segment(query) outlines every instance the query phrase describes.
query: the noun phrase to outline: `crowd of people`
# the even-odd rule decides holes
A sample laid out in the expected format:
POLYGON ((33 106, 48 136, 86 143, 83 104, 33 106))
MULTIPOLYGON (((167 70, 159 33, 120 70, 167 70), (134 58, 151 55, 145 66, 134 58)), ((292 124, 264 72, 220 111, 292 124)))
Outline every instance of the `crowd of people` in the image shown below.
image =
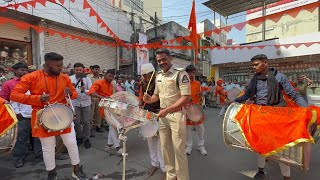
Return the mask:
MULTIPOLYGON (((55 163, 55 151, 56 141, 55 136, 60 136, 68 151, 66 158, 70 158, 73 169, 72 177, 85 180, 86 176, 82 169, 78 147, 83 144, 86 149, 91 148, 90 138, 94 138, 96 132, 101 133, 105 132, 104 127, 108 127, 108 140, 106 144, 106 150, 113 149, 120 155, 123 151, 119 143, 116 126, 108 125, 98 102, 103 98, 109 97, 116 92, 126 91, 136 96, 140 102, 140 107, 158 114, 159 120, 159 136, 148 139, 148 144, 151 161, 151 167, 148 174, 152 176, 159 167, 163 173, 163 179, 174 180, 172 179, 188 180, 189 176, 187 156, 191 154, 193 145, 192 138, 192 130, 196 130, 197 148, 202 155, 207 155, 204 143, 204 125, 205 117, 196 123, 188 118, 183 111, 184 107, 193 103, 201 105, 203 108, 221 106, 219 116, 223 116, 226 109, 230 103, 227 97, 228 92, 235 87, 244 92, 243 96, 237 98, 234 102, 243 102, 249 99, 257 104, 268 105, 280 104, 280 100, 276 98, 280 90, 271 93, 267 91, 270 85, 268 81, 273 82, 272 86, 278 87, 277 81, 282 84, 286 93, 301 106, 307 106, 306 89, 312 82, 305 76, 298 79, 296 83, 291 83, 281 74, 269 69, 267 56, 259 55, 252 58, 253 65, 257 73, 265 74, 253 77, 257 82, 251 80, 246 87, 238 84, 237 80, 229 80, 225 83, 222 79, 215 81, 213 77, 208 82, 206 78, 197 81, 195 76, 197 71, 196 66, 190 65, 184 69, 176 69, 172 64, 172 58, 169 51, 165 49, 158 49, 156 53, 156 59, 162 71, 156 72, 152 64, 143 64, 141 68, 142 76, 134 77, 113 69, 101 70, 100 65, 93 65, 87 68, 81 63, 76 63, 72 66, 63 67, 63 57, 56 53, 46 53, 44 69, 38 70, 29 67, 23 63, 17 63, 11 67, 12 74, 4 68, 0 68, 0 82, 1 88, 0 97, 12 105, 18 119, 18 138, 12 154, 15 159, 15 168, 23 167, 29 141, 32 146, 35 158, 40 161, 44 160, 49 180, 57 178, 55 163), (74 108, 75 118, 71 126, 61 131, 53 132, 48 131, 39 124, 37 113, 47 105, 57 103, 68 104, 68 98, 72 99, 72 104, 74 108), (292 85, 297 88, 293 93, 292 85)), ((264 178, 263 170, 265 159, 258 155, 258 164, 259 170, 255 178, 264 178)), ((290 167, 280 163, 281 170, 285 179, 290 178, 290 167)))

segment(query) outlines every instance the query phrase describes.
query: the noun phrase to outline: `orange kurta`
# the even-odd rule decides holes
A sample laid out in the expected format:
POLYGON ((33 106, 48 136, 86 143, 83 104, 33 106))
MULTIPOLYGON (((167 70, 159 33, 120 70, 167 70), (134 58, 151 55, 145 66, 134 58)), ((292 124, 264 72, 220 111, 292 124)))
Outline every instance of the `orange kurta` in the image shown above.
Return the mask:
MULTIPOLYGON (((201 83, 198 81, 195 80, 190 82, 191 92, 191 99, 192 99, 191 103, 193 104, 197 104, 201 105, 201 98, 202 98, 200 94, 202 92, 207 90, 207 88, 205 87, 201 87, 201 83)), ((192 120, 187 119, 186 124, 189 125, 196 125, 201 124, 203 123, 205 118, 203 117, 200 121, 196 122, 190 121, 192 120)))
MULTIPOLYGON (((112 83, 107 82, 105 79, 100 79, 102 80, 96 80, 92 85, 88 93, 90 95, 94 92, 95 92, 100 95, 104 97, 110 97, 113 93, 113 88, 114 90, 112 83)), ((105 117, 104 114, 104 109, 102 108, 100 108, 100 113, 101 117, 105 117)))
POLYGON ((49 102, 52 104, 57 103, 67 104, 65 97, 65 88, 67 87, 72 90, 72 94, 71 99, 75 99, 78 95, 75 88, 72 84, 70 79, 67 75, 63 74, 56 76, 50 76, 42 70, 38 70, 22 77, 20 81, 13 90, 11 96, 11 100, 25 104, 31 105, 33 110, 32 113, 31 125, 32 129, 32 133, 33 137, 38 137, 42 138, 47 137, 54 136, 71 132, 71 128, 68 128, 61 132, 49 132, 41 126, 37 120, 36 114, 39 110, 43 109, 46 104, 41 102, 40 97, 43 93, 50 94, 50 98, 49 102), (29 89, 30 95, 25 94, 29 89))
POLYGON ((240 127, 247 142, 253 150, 262 155, 267 156, 271 155, 295 145, 302 142, 313 142, 313 139, 308 130, 312 124, 316 121, 316 112, 309 109, 311 108, 293 107, 283 107, 261 106, 256 105, 252 104, 249 105, 243 104, 238 112, 234 118, 237 123, 240 127))

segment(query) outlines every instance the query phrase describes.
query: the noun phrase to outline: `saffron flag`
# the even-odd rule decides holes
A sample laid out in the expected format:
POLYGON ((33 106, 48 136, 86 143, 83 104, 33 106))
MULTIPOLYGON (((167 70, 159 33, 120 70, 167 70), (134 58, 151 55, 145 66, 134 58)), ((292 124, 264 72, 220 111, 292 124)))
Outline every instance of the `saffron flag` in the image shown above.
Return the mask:
POLYGON ((188 28, 190 31, 190 36, 191 42, 193 43, 195 50, 194 61, 195 65, 197 61, 198 47, 198 38, 196 24, 196 18, 195 5, 195 1, 193 0, 191 14, 190 13, 190 18, 188 26, 188 28))

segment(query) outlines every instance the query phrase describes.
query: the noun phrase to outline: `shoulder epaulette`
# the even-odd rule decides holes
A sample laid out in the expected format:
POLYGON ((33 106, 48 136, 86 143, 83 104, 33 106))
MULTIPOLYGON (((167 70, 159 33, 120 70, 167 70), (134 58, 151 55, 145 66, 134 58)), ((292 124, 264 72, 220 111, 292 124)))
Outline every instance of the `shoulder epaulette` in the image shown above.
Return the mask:
POLYGON ((175 70, 180 71, 185 71, 185 68, 174 68, 175 70))

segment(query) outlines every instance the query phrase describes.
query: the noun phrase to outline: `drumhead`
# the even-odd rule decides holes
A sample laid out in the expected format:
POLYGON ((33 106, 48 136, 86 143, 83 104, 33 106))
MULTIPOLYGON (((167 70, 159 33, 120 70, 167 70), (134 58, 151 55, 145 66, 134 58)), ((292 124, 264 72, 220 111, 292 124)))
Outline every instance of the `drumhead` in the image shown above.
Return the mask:
POLYGON ((156 135, 158 131, 159 127, 158 121, 146 121, 144 125, 139 127, 139 131, 142 137, 146 138, 150 138, 156 135))
POLYGON ((18 128, 17 124, 15 125, 5 133, 1 136, 0 137, 0 155, 4 155, 11 152, 13 149, 15 145, 17 137, 18 132, 18 128))
POLYGON ((61 131, 69 127, 73 121, 74 117, 73 110, 72 112, 71 108, 63 104, 52 104, 52 105, 45 107, 41 115, 40 120, 40 124, 46 129, 50 131, 61 131))
POLYGON ((227 97, 229 101, 234 101, 241 92, 242 91, 238 88, 236 87, 228 91, 227 97))
POLYGON ((225 116, 223 122, 223 138, 225 143, 228 147, 232 147, 247 148, 244 138, 238 125, 234 119, 235 116, 238 111, 241 107, 241 105, 236 103, 232 103, 228 108, 225 114, 225 116))
POLYGON ((134 95, 130 93, 125 91, 120 91, 122 92, 118 92, 110 96, 112 99, 116 100, 129 104, 136 106, 139 106, 139 102, 138 98, 134 95))
POLYGON ((191 105, 186 107, 186 111, 187 119, 191 120, 192 121, 196 122, 200 121, 203 117, 204 113, 203 112, 202 106, 198 104, 191 104, 191 105))

